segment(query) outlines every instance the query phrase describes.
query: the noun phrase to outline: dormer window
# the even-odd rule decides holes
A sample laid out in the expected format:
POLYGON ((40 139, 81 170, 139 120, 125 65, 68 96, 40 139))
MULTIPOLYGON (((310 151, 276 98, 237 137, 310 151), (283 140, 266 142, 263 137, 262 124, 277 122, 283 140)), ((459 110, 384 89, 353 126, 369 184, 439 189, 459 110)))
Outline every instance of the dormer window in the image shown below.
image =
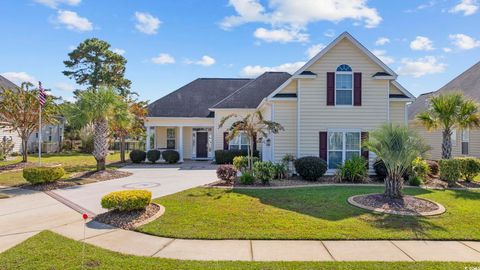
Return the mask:
POLYGON ((352 69, 349 65, 343 64, 338 66, 336 70, 335 77, 335 105, 353 105, 353 73, 352 69))

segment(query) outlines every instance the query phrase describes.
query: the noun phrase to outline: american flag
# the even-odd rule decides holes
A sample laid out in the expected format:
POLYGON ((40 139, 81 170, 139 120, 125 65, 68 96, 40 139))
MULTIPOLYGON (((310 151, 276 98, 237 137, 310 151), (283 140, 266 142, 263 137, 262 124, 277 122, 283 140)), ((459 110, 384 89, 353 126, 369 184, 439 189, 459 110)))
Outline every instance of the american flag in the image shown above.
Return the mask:
POLYGON ((38 100, 40 104, 40 106, 42 106, 43 107, 46 101, 46 93, 42 86, 41 82, 39 82, 39 87, 38 100))

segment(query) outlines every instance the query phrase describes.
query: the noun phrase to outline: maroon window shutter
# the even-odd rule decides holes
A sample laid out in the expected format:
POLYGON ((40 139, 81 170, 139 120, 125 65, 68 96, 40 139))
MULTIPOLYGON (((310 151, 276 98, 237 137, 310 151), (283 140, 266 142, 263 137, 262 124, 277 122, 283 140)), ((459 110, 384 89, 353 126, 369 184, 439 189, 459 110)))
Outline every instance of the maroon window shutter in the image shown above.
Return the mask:
POLYGON ((335 73, 333 72, 327 72, 327 106, 334 106, 335 100, 335 73))
POLYGON ((327 132, 320 132, 319 135, 319 157, 324 160, 327 161, 327 132))
POLYGON ((257 149, 257 138, 256 134, 253 138, 253 151, 255 152, 257 149))
POLYGON ((369 156, 369 152, 367 147, 365 147, 365 143, 368 141, 369 137, 369 133, 367 132, 361 132, 361 144, 362 142, 361 153, 362 156, 367 162, 368 165, 369 156))
POLYGON ((362 73, 354 73, 354 106, 361 106, 362 104, 362 73))
POLYGON ((229 141, 227 140, 228 132, 224 132, 223 135, 223 148, 224 150, 228 150, 229 148, 229 141))

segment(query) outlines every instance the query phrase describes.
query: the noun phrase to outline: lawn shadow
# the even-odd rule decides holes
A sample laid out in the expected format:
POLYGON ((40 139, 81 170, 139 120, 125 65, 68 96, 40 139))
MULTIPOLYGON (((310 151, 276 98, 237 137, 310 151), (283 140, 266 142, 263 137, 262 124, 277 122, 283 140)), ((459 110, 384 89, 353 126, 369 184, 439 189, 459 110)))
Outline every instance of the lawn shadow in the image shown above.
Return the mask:
MULTIPOLYGON (((352 196, 361 194, 378 193, 383 193, 383 187, 353 187, 327 186, 325 187, 313 187, 285 189, 236 189, 232 190, 236 193, 245 195, 259 199, 261 203, 278 208, 321 219, 332 221, 337 221, 356 217, 367 214, 374 214, 370 211, 348 204, 347 199, 352 196)), ((414 190, 409 190, 409 194, 414 195, 418 195, 430 193, 431 191, 417 188, 414 190)))
POLYGON ((480 192, 478 191, 467 190, 455 189, 450 189, 449 191, 453 192, 453 196, 456 196, 454 197, 460 199, 475 200, 479 200, 480 198, 480 192))
POLYGON ((410 231, 414 234, 416 239, 431 239, 429 232, 436 231, 448 231, 443 227, 435 224, 431 221, 439 217, 427 217, 405 216, 398 215, 380 214, 374 214, 374 216, 364 217, 361 218, 363 221, 368 222, 377 228, 382 229, 400 231, 410 231))

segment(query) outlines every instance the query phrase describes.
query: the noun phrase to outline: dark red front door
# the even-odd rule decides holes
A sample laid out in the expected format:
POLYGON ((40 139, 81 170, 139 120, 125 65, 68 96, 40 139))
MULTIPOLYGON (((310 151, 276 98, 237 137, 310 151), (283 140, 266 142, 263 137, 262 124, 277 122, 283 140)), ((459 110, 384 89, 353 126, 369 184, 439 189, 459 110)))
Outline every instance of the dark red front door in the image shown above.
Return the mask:
POLYGON ((208 149, 207 145, 208 141, 208 132, 197 132, 196 135, 196 157, 199 158, 207 158, 208 156, 208 149))

